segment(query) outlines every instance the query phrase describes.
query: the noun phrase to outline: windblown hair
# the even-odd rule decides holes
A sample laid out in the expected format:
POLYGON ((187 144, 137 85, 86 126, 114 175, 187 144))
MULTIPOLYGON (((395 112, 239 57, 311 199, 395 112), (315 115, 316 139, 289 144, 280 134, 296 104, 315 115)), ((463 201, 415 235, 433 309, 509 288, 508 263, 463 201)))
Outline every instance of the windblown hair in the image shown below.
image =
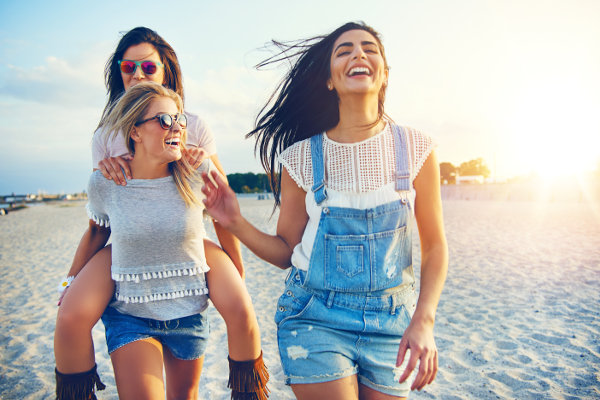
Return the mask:
POLYGON ((107 88, 108 100, 104 110, 98 127, 104 126, 106 118, 111 108, 125 91, 125 90, 118 61, 122 59, 126 51, 132 46, 147 43, 153 46, 157 51, 164 67, 164 86, 173 90, 184 100, 184 95, 181 70, 179 64, 175 51, 165 40, 154 31, 145 27, 137 27, 124 34, 119 42, 115 51, 108 60, 105 66, 105 84, 107 88))
MULTIPOLYGON (((336 127, 339 121, 339 99, 336 92, 328 90, 326 82, 331 76, 330 61, 334 43, 344 33, 351 30, 363 30, 373 35, 377 43, 387 69, 387 62, 379 33, 362 22, 349 22, 326 35, 293 42, 280 42, 273 40, 271 44, 280 49, 278 53, 258 64, 257 69, 284 61, 290 62, 291 67, 287 74, 277 87, 257 116, 254 129, 245 136, 256 138, 255 151, 259 153, 262 165, 269 177, 270 184, 273 191, 276 208, 280 203, 281 167, 277 161, 277 157, 284 149, 297 142, 336 127)), ((384 116, 385 85, 381 87, 378 98, 378 118, 372 125, 379 123, 384 116)))
MULTIPOLYGON (((131 134, 137 122, 143 120, 149 107, 154 100, 164 97, 172 99, 177 105, 179 112, 183 112, 183 101, 177 93, 154 82, 142 82, 131 88, 121 96, 111 109, 105 119, 106 128, 115 135, 120 131, 124 135, 127 148, 131 154, 135 154, 135 141, 131 138, 131 134)), ((169 170, 174 180, 178 190, 186 205, 201 204, 199 199, 195 195, 191 186, 192 181, 197 181, 192 166, 187 162, 186 157, 169 163, 169 170)), ((184 128, 181 140, 182 144, 186 142, 187 133, 184 128)))

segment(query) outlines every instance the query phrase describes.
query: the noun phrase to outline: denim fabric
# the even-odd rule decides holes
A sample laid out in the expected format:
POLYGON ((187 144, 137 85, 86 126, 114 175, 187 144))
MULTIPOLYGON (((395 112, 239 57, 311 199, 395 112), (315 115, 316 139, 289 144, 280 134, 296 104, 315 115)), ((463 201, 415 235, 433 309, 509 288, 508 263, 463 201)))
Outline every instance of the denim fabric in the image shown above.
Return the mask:
POLYGON ((410 177, 406 136, 397 125, 392 125, 396 146, 396 188, 401 194, 401 199, 374 208, 358 209, 326 206, 327 197, 321 135, 316 135, 311 138, 311 154, 314 178, 313 194, 317 204, 323 204, 316 236, 311 255, 306 286, 315 289, 325 289, 346 292, 372 292, 402 285, 402 271, 412 265, 411 221, 412 216, 407 199, 410 186, 410 177))
POLYGON ((311 288, 332 290, 342 292, 369 292, 382 290, 402 285, 402 271, 412 265, 411 215, 406 202, 398 200, 372 209, 363 210, 335 207, 323 207, 318 230, 311 256, 306 285, 311 288))
POLYGON ((322 210, 307 272, 293 268, 286 280, 286 288, 279 300, 275 320, 278 327, 279 351, 287 384, 326 382, 356 374, 359 382, 380 392, 397 396, 406 396, 410 388, 410 379, 403 384, 397 383, 404 366, 395 367, 399 344, 409 323, 416 304, 413 275, 409 282, 403 282, 403 271, 412 275, 411 212, 407 194, 411 186, 405 133, 393 124, 396 152, 396 189, 400 194, 400 199, 374 208, 358 209, 328 206, 321 134, 311 137, 311 153, 314 179, 313 194, 316 202, 322 210))
POLYGON ((107 344, 109 354, 123 346, 136 341, 151 338, 158 340, 161 344, 169 349, 176 358, 183 360, 194 360, 204 356, 209 336, 209 322, 206 310, 200 313, 185 317, 166 321, 162 321, 137 317, 121 313, 112 307, 107 307, 101 319, 104 324, 107 344))
POLYGON ((408 360, 400 367, 395 367, 398 348, 404 331, 408 325, 416 304, 416 292, 412 285, 371 294, 338 292, 302 287, 307 275, 304 271, 293 268, 286 282, 286 287, 278 302, 275 320, 278 327, 278 342, 281 361, 287 384, 297 384, 325 382, 357 374, 358 382, 383 393, 398 396, 407 396, 410 390, 410 378, 402 384, 398 383, 398 379, 408 360))

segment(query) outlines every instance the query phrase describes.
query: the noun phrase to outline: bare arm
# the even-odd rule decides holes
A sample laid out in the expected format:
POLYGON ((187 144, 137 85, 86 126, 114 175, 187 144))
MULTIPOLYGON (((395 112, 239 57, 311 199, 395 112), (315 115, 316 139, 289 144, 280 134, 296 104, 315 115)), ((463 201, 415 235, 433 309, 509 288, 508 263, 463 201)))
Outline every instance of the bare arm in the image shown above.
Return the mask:
POLYGON ((68 276, 76 276, 80 271, 95 254, 105 246, 110 236, 111 231, 109 227, 102 227, 98 225, 92 220, 90 218, 88 228, 84 233, 77 248, 71 267, 68 273, 68 276))
MULTIPOLYGON (((236 267, 241 277, 245 278, 244 266, 241 251, 240 241, 229 231, 223 227, 218 222, 213 220, 214 229, 220 244, 224 251, 229 256, 236 267)), ((226 176, 222 166, 216 154, 210 157, 212 162, 224 178, 226 183, 226 176)))
POLYGON ((406 369, 400 378, 401 382, 406 379, 419 360, 419 370, 411 389, 420 389, 433 381, 437 372, 438 364, 437 350, 433 334, 436 310, 446 278, 448 265, 448 252, 443 223, 439 168, 436 154, 432 152, 426 161, 414 182, 416 192, 415 209, 415 215, 419 231, 421 247, 421 277, 420 292, 415 313, 401 341, 398 356, 398 366, 402 363, 407 349, 411 350, 410 358, 406 369))
POLYGON ((295 183, 284 168, 282 175, 281 205, 276 234, 270 235, 259 230, 252 225, 241 215, 235 194, 218 174, 214 173, 212 175, 218 186, 217 188, 204 174, 205 186, 203 190, 207 197, 205 204, 210 215, 218 220, 220 224, 236 236, 253 252, 259 257, 272 264, 284 269, 291 266, 291 256, 293 249, 300 241, 308 220, 304 202, 306 193, 300 188, 295 183))

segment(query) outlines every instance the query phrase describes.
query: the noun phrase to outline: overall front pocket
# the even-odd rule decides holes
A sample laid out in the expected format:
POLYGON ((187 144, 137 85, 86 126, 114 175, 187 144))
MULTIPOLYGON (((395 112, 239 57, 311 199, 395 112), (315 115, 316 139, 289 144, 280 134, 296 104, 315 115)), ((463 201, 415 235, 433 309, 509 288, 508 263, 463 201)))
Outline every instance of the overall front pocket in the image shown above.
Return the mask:
POLYGON ((410 251, 406 249, 406 226, 392 230, 365 235, 324 235, 324 280, 323 285, 325 289, 343 292, 364 292, 378 290, 396 286, 402 282, 401 272, 405 266, 409 265, 410 251))
POLYGON ((371 241, 372 235, 334 235, 326 234, 324 237, 325 260, 324 261, 324 289, 344 292, 362 292, 370 290, 370 265, 371 241))

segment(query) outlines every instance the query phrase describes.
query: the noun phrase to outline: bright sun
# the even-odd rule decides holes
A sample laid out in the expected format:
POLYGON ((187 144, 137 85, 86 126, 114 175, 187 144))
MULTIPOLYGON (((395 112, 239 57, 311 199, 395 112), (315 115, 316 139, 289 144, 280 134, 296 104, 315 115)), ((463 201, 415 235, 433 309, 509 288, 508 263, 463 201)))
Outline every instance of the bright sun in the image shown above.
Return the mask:
POLYGON ((585 172, 594 170, 600 167, 600 126, 592 101, 584 91, 578 90, 578 86, 554 84, 551 90, 545 85, 530 88, 520 96, 519 107, 514 116, 514 127, 516 151, 523 173, 532 172, 547 180, 566 176, 579 175, 585 172))

